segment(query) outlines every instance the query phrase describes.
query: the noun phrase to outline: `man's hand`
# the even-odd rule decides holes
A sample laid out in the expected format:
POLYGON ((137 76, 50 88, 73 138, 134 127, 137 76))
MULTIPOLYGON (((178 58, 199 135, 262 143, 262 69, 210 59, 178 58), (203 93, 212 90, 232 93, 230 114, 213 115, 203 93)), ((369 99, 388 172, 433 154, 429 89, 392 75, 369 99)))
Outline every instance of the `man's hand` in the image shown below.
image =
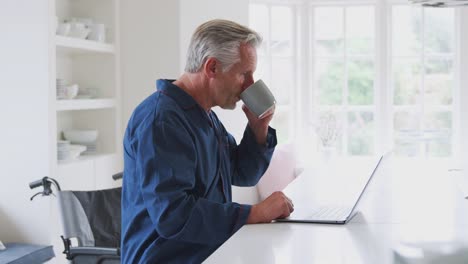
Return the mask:
POLYGON ((262 223, 268 223, 275 219, 288 217, 294 210, 293 202, 281 192, 275 192, 268 197, 268 198, 261 202, 257 204, 252 206, 251 211, 249 215, 247 220, 247 224, 262 223))
POLYGON ((260 119, 253 113, 250 111, 246 105, 243 105, 242 108, 248 119, 248 123, 250 127, 254 133, 258 144, 263 145, 266 143, 266 139, 268 131, 268 128, 269 124, 273 117, 274 112, 274 108, 270 110, 266 113, 264 117, 260 119))

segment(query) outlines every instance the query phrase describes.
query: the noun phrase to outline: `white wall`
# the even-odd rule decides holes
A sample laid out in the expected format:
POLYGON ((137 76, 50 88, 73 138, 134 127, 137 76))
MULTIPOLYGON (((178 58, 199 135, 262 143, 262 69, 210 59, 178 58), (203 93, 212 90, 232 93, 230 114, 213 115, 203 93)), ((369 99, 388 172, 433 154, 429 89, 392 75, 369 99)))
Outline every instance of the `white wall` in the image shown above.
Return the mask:
POLYGON ((0 137, 1 146, 0 157, 0 240, 10 242, 22 242, 50 244, 48 226, 50 200, 46 198, 29 201, 29 197, 36 191, 29 190, 28 183, 47 175, 49 168, 49 157, 47 140, 49 136, 48 123, 48 78, 49 74, 48 51, 48 0, 2 0, 0 11, 0 88, 1 92, 0 101, 0 118, 1 122, 0 137))
POLYGON ((248 0, 240 0, 236 1, 226 0, 199 0, 195 1, 191 0, 180 0, 180 36, 181 72, 184 69, 187 49, 192 35, 197 26, 211 19, 227 19, 232 20, 244 25, 248 25, 248 0))
POLYGON ((179 1, 155 0, 141 0, 137 1, 127 0, 121 0, 121 59, 123 111, 123 129, 125 129, 129 118, 134 109, 142 100, 155 91, 155 81, 160 78, 176 78, 180 75, 179 42, 179 1))

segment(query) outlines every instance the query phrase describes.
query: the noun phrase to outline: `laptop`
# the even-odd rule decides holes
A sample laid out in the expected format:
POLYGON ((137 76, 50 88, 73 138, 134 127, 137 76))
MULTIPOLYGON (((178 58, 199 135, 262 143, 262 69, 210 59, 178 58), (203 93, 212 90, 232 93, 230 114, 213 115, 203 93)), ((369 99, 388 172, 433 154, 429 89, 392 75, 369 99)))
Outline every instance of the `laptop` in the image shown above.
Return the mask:
POLYGON ((374 158, 367 166, 366 170, 368 175, 364 175, 362 181, 366 184, 360 186, 360 192, 354 200, 348 200, 343 203, 339 203, 340 205, 319 206, 313 205, 315 206, 296 207, 293 213, 289 217, 275 220, 277 222, 289 222, 312 223, 337 224, 346 224, 353 218, 356 213, 356 209, 365 191, 376 172, 382 160, 384 155, 374 158))

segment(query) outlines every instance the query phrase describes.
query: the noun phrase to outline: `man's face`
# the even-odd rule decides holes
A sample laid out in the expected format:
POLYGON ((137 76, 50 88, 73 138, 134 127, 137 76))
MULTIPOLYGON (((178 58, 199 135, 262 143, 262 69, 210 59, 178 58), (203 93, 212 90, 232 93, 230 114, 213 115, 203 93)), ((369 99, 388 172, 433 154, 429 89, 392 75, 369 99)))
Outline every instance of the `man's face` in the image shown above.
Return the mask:
POLYGON ((219 83, 216 91, 217 105, 224 109, 233 109, 236 107, 236 103, 240 100, 240 94, 254 82, 253 77, 253 73, 255 72, 257 61, 256 49, 249 45, 241 45, 240 50, 240 61, 232 66, 229 70, 220 74, 219 83))

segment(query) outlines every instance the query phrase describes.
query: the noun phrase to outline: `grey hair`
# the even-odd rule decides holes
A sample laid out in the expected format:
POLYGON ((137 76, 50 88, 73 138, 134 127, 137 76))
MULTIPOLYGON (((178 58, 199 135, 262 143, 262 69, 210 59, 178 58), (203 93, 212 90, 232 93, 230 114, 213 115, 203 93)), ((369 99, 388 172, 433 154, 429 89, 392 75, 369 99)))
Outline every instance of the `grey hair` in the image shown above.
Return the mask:
POLYGON ((255 48, 256 48, 262 43, 262 37, 256 32, 235 22, 227 20, 216 19, 204 23, 196 29, 192 37, 188 50, 185 71, 192 73, 198 72, 209 57, 215 58, 221 63, 223 71, 227 71, 236 63, 240 61, 240 48, 241 44, 248 44, 255 48))

